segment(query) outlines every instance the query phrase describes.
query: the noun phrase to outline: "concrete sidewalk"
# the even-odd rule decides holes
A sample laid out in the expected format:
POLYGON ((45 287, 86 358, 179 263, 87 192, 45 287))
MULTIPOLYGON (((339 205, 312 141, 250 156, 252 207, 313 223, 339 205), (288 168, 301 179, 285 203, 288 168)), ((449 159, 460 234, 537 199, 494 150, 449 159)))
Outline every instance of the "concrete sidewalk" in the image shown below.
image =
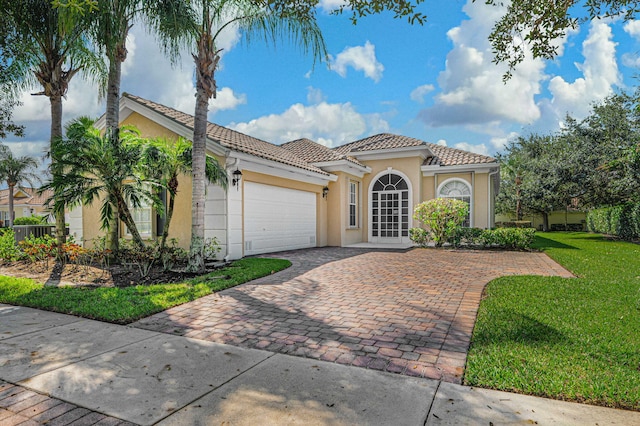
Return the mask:
POLYGON ((468 387, 426 379, 396 375, 315 360, 232 346, 115 325, 21 307, 0 305, 0 425, 28 424, 83 425, 150 424, 173 425, 193 425, 368 424, 377 425, 504 424, 621 425, 640 424, 640 413, 596 407, 468 387))

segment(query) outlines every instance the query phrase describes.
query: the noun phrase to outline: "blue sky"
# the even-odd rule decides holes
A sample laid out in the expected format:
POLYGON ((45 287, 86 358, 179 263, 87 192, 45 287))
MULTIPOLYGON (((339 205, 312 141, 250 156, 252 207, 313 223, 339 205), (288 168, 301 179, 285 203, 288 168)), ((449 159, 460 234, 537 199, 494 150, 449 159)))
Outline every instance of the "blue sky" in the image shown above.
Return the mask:
MULTIPOLYGON (((480 2, 455 0, 447 2, 428 2, 420 7, 428 16, 427 24, 412 26, 389 15, 366 17, 353 26, 347 16, 333 16, 319 10, 319 21, 331 57, 328 64, 316 63, 294 46, 281 42, 275 48, 255 39, 248 45, 242 42, 238 33, 232 29, 222 36, 223 57, 216 78, 219 88, 218 98, 211 101, 208 120, 278 144, 304 136, 331 147, 383 132, 390 132, 418 138, 422 140, 490 155, 500 151, 509 139, 534 132, 546 133, 558 130, 567 112, 579 119, 587 116, 591 105, 614 91, 634 89, 640 61, 640 21, 598 20, 585 24, 558 43, 561 54, 554 62, 528 59, 518 67, 510 81, 503 85, 504 65, 495 66, 487 36, 502 10, 480 2)), ((154 41, 139 24, 133 27, 128 44, 129 55, 123 69, 122 90, 194 114, 193 64, 189 50, 185 50, 179 66, 173 67, 160 53, 154 41)), ((27 136, 21 139, 10 138, 6 141, 17 154, 41 156, 48 144, 49 108, 47 98, 24 95, 24 105, 14 112, 14 121, 27 126, 27 136)), ((97 99, 97 89, 75 76, 64 104, 65 120, 84 114, 97 117, 103 113, 105 104, 97 99)), ((329 10, 338 0, 324 0, 322 4, 329 10)))

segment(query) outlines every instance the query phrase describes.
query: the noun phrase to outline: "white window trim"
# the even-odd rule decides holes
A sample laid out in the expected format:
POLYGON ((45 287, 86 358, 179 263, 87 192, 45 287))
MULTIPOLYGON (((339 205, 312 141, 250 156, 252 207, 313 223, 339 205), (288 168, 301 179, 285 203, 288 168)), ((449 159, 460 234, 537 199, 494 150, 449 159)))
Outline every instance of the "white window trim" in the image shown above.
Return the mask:
MULTIPOLYGON (((408 188, 408 207, 409 211, 408 220, 408 227, 411 228, 412 224, 412 216, 414 207, 413 200, 413 186, 411 181, 408 176, 404 173, 389 166, 388 168, 376 174, 370 181, 367 194, 368 194, 367 218, 368 228, 368 242, 375 243, 379 242, 379 237, 373 237, 372 222, 373 222, 372 207, 372 199, 373 187, 380 177, 390 173, 398 175, 406 181, 408 188)), ((401 242, 406 243, 411 242, 410 237, 401 237, 401 242)))
POLYGON ((347 202, 348 209, 347 214, 348 218, 347 227, 349 229, 358 229, 360 226, 360 189, 359 191, 360 184, 358 181, 350 180, 348 182, 348 189, 347 194, 348 198, 347 202), (355 224, 351 224, 351 205, 355 206, 355 224), (353 186, 355 189, 355 193, 351 192, 353 186))
POLYGON ((455 181, 463 183, 469 190, 469 196, 470 200, 469 205, 469 227, 472 228, 474 227, 474 205, 473 188, 471 184, 467 181, 463 179, 459 178, 448 178, 438 185, 436 196, 439 198, 452 198, 454 197, 442 196, 441 194, 442 188, 449 183, 455 181))
MULTIPOLYGON (((154 233, 154 210, 152 205, 149 201, 147 206, 144 201, 140 207, 136 208, 129 202, 128 205, 132 218, 136 224, 136 226, 140 235, 142 239, 149 239, 153 237, 154 233), (136 210, 149 210, 149 214, 150 232, 141 232, 138 226, 139 221, 135 221, 135 214, 136 210)), ((123 224, 125 232, 125 236, 130 238, 132 236, 130 231, 127 226, 123 224)))

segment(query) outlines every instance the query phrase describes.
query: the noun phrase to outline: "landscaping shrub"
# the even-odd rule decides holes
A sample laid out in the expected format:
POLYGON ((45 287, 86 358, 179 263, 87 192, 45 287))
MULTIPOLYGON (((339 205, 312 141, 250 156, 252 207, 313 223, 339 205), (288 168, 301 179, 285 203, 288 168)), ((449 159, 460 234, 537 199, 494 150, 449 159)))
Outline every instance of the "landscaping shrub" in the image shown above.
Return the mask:
POLYGON ((422 228, 409 228, 409 236, 412 241, 422 247, 426 247, 429 243, 431 241, 430 234, 428 231, 422 228))
POLYGON ((15 225, 38 225, 47 224, 47 217, 45 216, 37 216, 31 215, 33 216, 25 217, 20 217, 15 219, 14 224, 15 225))
POLYGON ((16 245, 14 232, 13 229, 8 228, 3 230, 0 234, 0 257, 3 261, 12 262, 17 260, 20 258, 21 252, 17 245, 16 245))
POLYGON ((531 228, 498 228, 491 230, 483 230, 479 238, 480 243, 484 247, 497 247, 506 249, 521 250, 530 250, 535 239, 535 229, 531 228))
POLYGON ((468 215, 469 211, 469 207, 466 202, 459 200, 447 198, 437 198, 422 203, 416 206, 413 217, 425 225, 427 231, 437 247, 439 247, 455 238, 457 232, 468 215))
POLYGON ((589 231, 594 232, 617 236, 626 240, 630 240, 640 238, 640 204, 627 203, 621 205, 591 210, 587 215, 587 227, 589 231))

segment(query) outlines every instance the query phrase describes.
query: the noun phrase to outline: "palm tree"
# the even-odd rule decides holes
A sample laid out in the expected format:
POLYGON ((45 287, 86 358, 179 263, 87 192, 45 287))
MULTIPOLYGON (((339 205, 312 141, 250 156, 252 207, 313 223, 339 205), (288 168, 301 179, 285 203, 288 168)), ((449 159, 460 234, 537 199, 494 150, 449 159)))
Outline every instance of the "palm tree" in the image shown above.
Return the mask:
MULTIPOLYGON (((127 56, 126 40, 135 20, 140 19, 148 26, 150 30, 156 33, 164 49, 172 59, 176 59, 180 41, 190 31, 193 20, 189 17, 191 10, 188 5, 189 0, 94 0, 89 6, 80 4, 76 1, 68 0, 58 2, 71 8, 79 8, 91 14, 91 36, 100 51, 106 55, 109 63, 108 78, 106 96, 106 111, 105 115, 106 129, 117 142, 119 135, 119 103, 122 65, 127 56)), ((117 219, 113 218, 109 227, 110 233, 109 244, 111 249, 116 251, 118 246, 117 230, 117 219)))
MULTIPOLYGON (((161 187, 166 189, 169 197, 161 239, 160 248, 165 249, 179 184, 178 178, 179 174, 187 174, 191 172, 192 164, 192 143, 180 137, 176 142, 163 138, 157 138, 144 145, 141 164, 143 175, 156 182, 161 187)), ((226 191, 228 179, 224 169, 214 157, 207 155, 206 160, 206 177, 209 183, 221 185, 226 191)))
MULTIPOLYGON (((79 72, 98 82, 103 75, 103 65, 100 58, 89 49, 84 35, 86 21, 72 10, 62 10, 55 8, 50 0, 0 0, 0 10, 2 10, 4 24, 10 27, 3 29, 9 41, 4 41, 9 44, 14 44, 21 47, 14 50, 14 56, 10 59, 7 74, 11 76, 14 89, 21 91, 39 85, 43 90, 36 95, 44 95, 50 99, 51 121, 50 143, 52 147, 62 136, 62 98, 66 96, 71 79, 79 72)), ((56 237, 59 245, 65 242, 64 208, 56 216, 56 237)), ((52 156, 52 174, 58 173, 55 164, 56 158, 52 156)))
POLYGON ((34 182, 39 181, 39 177, 36 171, 38 164, 36 160, 28 156, 15 157, 10 149, 3 145, 0 151, 0 176, 7 185, 9 192, 9 221, 8 226, 12 227, 15 219, 14 204, 14 191, 16 186, 24 182, 29 183, 31 187, 35 187, 34 182))
POLYGON ((221 51, 217 44, 217 39, 225 28, 236 26, 244 35, 248 42, 255 36, 269 42, 274 42, 279 39, 291 40, 299 43, 304 52, 311 52, 314 58, 322 60, 326 57, 326 47, 320 30, 316 22, 313 8, 292 9, 288 8, 274 8, 249 0, 198 0, 193 2, 198 19, 194 36, 197 51, 193 54, 196 71, 196 102, 194 120, 192 180, 193 183, 192 202, 192 227, 188 269, 191 273, 204 271, 204 227, 206 148, 207 115, 209 99, 216 97, 217 84, 215 78, 221 51))
MULTIPOLYGON (((62 195, 70 207, 82 204, 89 205, 99 198, 102 202, 100 213, 101 217, 102 229, 109 229, 112 218, 116 217, 123 221, 137 246, 143 248, 144 244, 133 218, 129 205, 136 208, 147 202, 157 204, 157 200, 147 185, 154 183, 143 180, 137 172, 141 156, 141 145, 139 133, 135 128, 123 127, 117 140, 108 130, 105 135, 101 135, 99 130, 93 127, 94 121, 86 117, 81 117, 70 122, 66 127, 67 137, 56 144, 54 154, 63 173, 52 176, 51 180, 42 189, 51 189, 62 195)), ((55 200, 47 200, 53 202, 55 211, 59 211, 61 205, 55 200)))

